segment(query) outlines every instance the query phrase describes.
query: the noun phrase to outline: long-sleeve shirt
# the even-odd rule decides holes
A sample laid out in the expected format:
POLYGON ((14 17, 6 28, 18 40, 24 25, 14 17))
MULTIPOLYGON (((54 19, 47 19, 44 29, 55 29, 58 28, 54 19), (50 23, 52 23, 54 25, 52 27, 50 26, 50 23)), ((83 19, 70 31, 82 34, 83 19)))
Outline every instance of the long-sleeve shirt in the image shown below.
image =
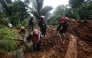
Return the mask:
POLYGON ((35 29, 34 28, 33 32, 30 32, 32 33, 28 35, 26 39, 28 41, 31 39, 33 43, 37 43, 36 44, 40 41, 40 37, 41 33, 39 30, 35 29))
POLYGON ((39 33, 35 34, 34 33, 34 32, 31 33, 32 37, 33 44, 34 43, 38 43, 40 40, 40 36, 41 32, 39 31, 35 31, 39 33))

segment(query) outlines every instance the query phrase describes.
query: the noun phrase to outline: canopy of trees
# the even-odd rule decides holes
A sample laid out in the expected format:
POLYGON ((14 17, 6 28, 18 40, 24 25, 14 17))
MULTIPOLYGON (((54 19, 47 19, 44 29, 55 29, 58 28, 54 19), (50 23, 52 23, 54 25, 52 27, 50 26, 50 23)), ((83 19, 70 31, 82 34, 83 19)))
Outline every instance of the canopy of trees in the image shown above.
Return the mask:
POLYGON ((51 7, 53 6, 47 6, 43 7, 44 0, 31 0, 33 7, 30 7, 31 12, 38 20, 41 15, 47 16, 45 15, 48 14, 50 10, 54 9, 51 7))

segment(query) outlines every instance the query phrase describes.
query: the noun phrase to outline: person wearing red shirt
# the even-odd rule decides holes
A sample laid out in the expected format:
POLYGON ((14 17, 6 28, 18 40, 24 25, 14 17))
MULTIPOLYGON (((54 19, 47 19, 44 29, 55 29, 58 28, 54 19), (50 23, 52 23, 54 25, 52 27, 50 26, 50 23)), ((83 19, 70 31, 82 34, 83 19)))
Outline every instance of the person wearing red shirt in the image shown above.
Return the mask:
POLYGON ((68 15, 66 15, 66 16, 61 18, 60 21, 60 23, 57 29, 57 33, 59 31, 61 35, 60 38, 62 38, 62 42, 64 43, 65 34, 64 34, 67 30, 68 25, 67 22, 69 19, 68 20, 68 15))

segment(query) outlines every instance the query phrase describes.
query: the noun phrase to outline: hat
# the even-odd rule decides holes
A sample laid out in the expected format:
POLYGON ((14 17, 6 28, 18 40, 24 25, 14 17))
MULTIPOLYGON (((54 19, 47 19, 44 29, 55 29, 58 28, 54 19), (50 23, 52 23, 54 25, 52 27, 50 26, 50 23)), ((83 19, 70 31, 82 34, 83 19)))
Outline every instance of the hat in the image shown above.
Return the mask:
POLYGON ((39 32, 39 30, 38 29, 34 29, 33 32, 33 34, 38 34, 39 32))

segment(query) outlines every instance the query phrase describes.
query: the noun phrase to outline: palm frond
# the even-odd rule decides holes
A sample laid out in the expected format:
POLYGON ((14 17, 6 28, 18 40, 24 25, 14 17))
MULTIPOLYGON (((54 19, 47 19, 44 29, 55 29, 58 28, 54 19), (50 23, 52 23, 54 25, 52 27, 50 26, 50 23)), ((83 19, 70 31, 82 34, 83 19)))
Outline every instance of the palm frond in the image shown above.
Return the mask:
POLYGON ((41 10, 41 15, 45 15, 54 8, 50 7, 52 6, 46 6, 42 9, 41 10))
POLYGON ((33 7, 31 8, 31 12, 35 17, 39 19, 40 16, 43 15, 45 16, 49 11, 53 9, 51 6, 47 6, 43 8, 43 4, 44 0, 31 0, 33 7))
POLYGON ((4 0, 8 3, 11 4, 12 2, 12 0, 4 0))
POLYGON ((7 2, 4 0, 0 0, 0 2, 3 7, 4 9, 5 7, 6 12, 10 15, 12 15, 11 11, 8 6, 7 2))
POLYGON ((36 0, 37 5, 39 12, 43 6, 43 1, 45 0, 36 0))

